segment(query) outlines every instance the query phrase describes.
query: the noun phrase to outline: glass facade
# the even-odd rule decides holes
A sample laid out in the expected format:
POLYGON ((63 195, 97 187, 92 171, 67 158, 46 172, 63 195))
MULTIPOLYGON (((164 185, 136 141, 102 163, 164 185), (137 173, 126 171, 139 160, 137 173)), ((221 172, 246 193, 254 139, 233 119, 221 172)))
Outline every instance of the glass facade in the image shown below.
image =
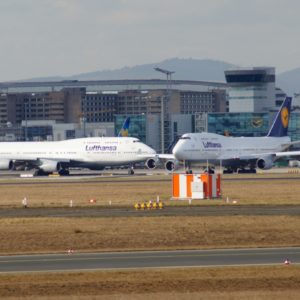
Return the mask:
MULTIPOLYGON (((231 136, 264 136, 268 134, 269 128, 273 122, 276 113, 272 114, 266 113, 209 113, 207 116, 207 124, 208 132, 215 133, 223 135, 227 134, 231 136)), ((291 138, 292 141, 296 141, 300 140, 300 112, 294 112, 290 114, 288 134, 291 138)))
POLYGON ((269 75, 262 73, 260 73, 260 74, 255 71, 252 71, 252 74, 228 74, 228 71, 226 77, 226 81, 229 83, 254 83, 271 82, 275 82, 275 75, 269 75))
POLYGON ((133 137, 139 138, 143 143, 146 143, 146 115, 141 114, 143 115, 116 115, 115 118, 115 136, 117 136, 121 129, 124 122, 127 117, 130 117, 130 122, 128 132, 128 136, 133 137))
MULTIPOLYGON (((24 138, 27 134, 27 140, 32 141, 39 140, 47 140, 48 135, 49 136, 53 136, 53 133, 52 126, 36 126, 32 127, 22 127, 23 134, 24 138), (27 133, 26 135, 26 131, 27 129, 27 133)), ((25 138, 23 139, 25 140, 25 138)))
MULTIPOLYGON (((292 114, 291 112, 289 123, 288 134, 291 138, 292 141, 299 141, 300 139, 300 112, 293 112, 292 114)), ((295 148, 300 148, 300 145, 295 145, 295 148)))
POLYGON ((269 113, 209 113, 207 117, 208 132, 214 133, 222 135, 239 136, 247 136, 251 137, 258 136, 263 136, 268 133, 269 125, 269 113))

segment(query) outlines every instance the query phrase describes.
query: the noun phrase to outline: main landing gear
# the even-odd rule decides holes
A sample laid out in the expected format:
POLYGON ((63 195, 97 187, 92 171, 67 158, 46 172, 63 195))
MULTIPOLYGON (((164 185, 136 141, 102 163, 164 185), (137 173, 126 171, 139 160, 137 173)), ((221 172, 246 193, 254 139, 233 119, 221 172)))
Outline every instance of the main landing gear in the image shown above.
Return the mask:
POLYGON ((213 174, 215 174, 215 170, 214 169, 209 167, 208 169, 206 168, 204 169, 204 173, 213 174))
POLYGON ((128 169, 128 175, 134 175, 134 167, 133 166, 129 166, 128 169))
POLYGON ((252 168, 248 169, 239 169, 238 172, 240 174, 250 174, 248 173, 252 174, 256 174, 256 169, 255 168, 252 168))
POLYGON ((256 169, 254 168, 239 168, 241 169, 233 168, 226 168, 225 170, 224 168, 223 174, 231 174, 235 173, 242 174, 256 174, 256 169))
MULTIPOLYGON (((193 172, 191 168, 191 163, 189 162, 184 162, 185 169, 185 173, 188 174, 193 174, 193 172)), ((213 174, 215 174, 215 169, 212 167, 204 167, 203 170, 204 173, 213 174)))
POLYGON ((186 161, 184 162, 185 172, 187 174, 193 174, 193 172, 191 168, 191 163, 190 163, 186 161))
POLYGON ((70 174, 70 173, 69 169, 61 169, 58 171, 59 175, 64 176, 69 176, 70 174))

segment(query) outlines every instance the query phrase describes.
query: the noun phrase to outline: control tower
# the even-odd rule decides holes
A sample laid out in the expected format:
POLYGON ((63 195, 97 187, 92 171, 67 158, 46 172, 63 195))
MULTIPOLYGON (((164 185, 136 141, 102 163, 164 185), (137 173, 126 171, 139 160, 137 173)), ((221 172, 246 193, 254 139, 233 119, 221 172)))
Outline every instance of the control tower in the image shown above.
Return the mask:
POLYGON ((229 112, 252 112, 257 113, 270 111, 276 107, 275 102, 275 68, 271 67, 253 67, 255 68, 231 70, 225 71, 225 76, 229 89, 229 112))

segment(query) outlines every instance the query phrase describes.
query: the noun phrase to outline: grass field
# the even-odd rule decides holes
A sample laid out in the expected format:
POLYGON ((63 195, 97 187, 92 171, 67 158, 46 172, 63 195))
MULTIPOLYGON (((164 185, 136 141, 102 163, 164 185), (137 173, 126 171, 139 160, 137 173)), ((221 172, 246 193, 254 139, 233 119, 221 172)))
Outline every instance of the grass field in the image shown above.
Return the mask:
MULTIPOLYGON (((77 251, 91 251, 167 249, 189 249, 254 247, 300 246, 300 216, 260 216, 184 217, 175 217, 63 218, 1 218, 0 227, 0 254, 64 252, 71 248, 77 251)), ((225 299, 300 299, 300 268, 297 264, 260 267, 171 269, 140 271, 119 271, 23 274, 12 274, 0 275, 0 299, 121 299, 225 299)), ((7 182, 1 181, 0 208, 19 207, 25 195, 28 199, 29 207, 43 207, 68 206, 71 199, 75 206, 100 205, 107 206, 110 200, 113 206, 132 206, 134 202, 155 199, 157 195, 168 205, 186 205, 185 201, 169 201, 172 190, 171 178, 167 176, 147 176, 128 179, 112 179, 112 183, 101 179, 94 182, 79 181, 72 183, 64 183, 56 180, 46 181, 41 180, 25 181, 16 180, 7 182), (88 202, 92 198, 97 200, 96 204, 88 202)), ((255 180, 250 175, 248 181, 234 181, 224 180, 222 188, 223 200, 202 200, 193 202, 193 205, 224 204, 226 198, 237 201, 237 205, 252 204, 300 204, 300 175, 290 174, 291 180, 255 180)), ((259 178, 266 176, 259 174, 259 178)))
POLYGON ((92 218, 15 218, 1 219, 0 228, 0 254, 23 253, 66 252, 68 248, 76 251, 112 251, 136 250, 189 249, 222 248, 247 247, 300 246, 300 218, 289 216, 225 216, 221 217, 144 217, 92 218))
MULTIPOLYGON (((0 253, 59 252, 73 247, 80 251, 109 250, 179 249, 204 248, 245 247, 300 246, 300 218, 296 216, 240 216, 226 217, 161 217, 79 218, 2 218, 0 225, 0 253)), ((94 182, 80 182, 67 183, 57 181, 43 182, 36 180, 39 184, 33 184, 27 180, 25 185, 1 185, 0 204, 3 208, 11 206, 21 206, 21 199, 26 195, 30 206, 67 206, 71 198, 75 206, 98 205, 108 205, 109 200, 114 205, 131 205, 136 201, 156 199, 156 195, 160 195, 161 199, 170 199, 172 185, 167 176, 145 176, 126 179, 113 178, 111 183, 101 179, 94 182), (97 199, 97 204, 89 204, 90 198, 97 199)), ((238 205, 263 203, 268 204, 300 204, 300 187, 299 180, 253 180, 245 181, 223 181, 223 195, 237 201, 238 205)), ((210 204, 224 204, 224 200, 199 200, 194 202, 201 205, 210 204)), ((186 205, 186 201, 166 201, 167 205, 186 205)), ((261 177, 267 175, 255 175, 261 177)))
POLYGON ((241 300, 248 299, 299 299, 300 291, 300 266, 290 266, 279 265, 277 266, 246 267, 207 268, 171 269, 160 269, 128 271, 86 272, 61 273, 15 274, 0 275, 0 298, 16 297, 11 299, 86 299, 147 299, 151 300, 162 299, 226 299, 237 299, 241 300))
MULTIPOLYGON (((99 179, 92 182, 85 182, 85 180, 80 180, 73 182, 66 180, 57 181, 57 179, 48 181, 31 179, 27 180, 12 180, 5 184, 5 181, 1 181, 0 207, 15 206, 21 206, 22 199, 26 196, 30 206, 68 206, 71 199, 75 205, 80 206, 90 205, 88 200, 93 199, 97 201, 96 205, 108 205, 109 201, 114 205, 133 205, 133 202, 153 200, 159 195, 161 200, 168 202, 168 205, 183 205, 187 202, 181 202, 169 201, 172 195, 172 187, 171 176, 148 176, 119 179, 121 178, 111 178, 109 183, 106 179, 99 179)), ((223 203, 227 196, 231 201, 235 200, 239 205, 248 204, 300 204, 300 176, 297 174, 287 174, 281 175, 276 174, 276 177, 282 176, 283 180, 253 180, 253 178, 269 178, 275 175, 265 175, 257 174, 256 177, 250 176, 248 180, 244 181, 235 181, 223 180, 222 185, 222 191, 223 199, 211 201, 200 201, 195 202, 202 205, 223 203), (289 180, 283 178, 287 176, 295 179, 289 180)), ((233 178, 228 175, 223 178, 233 178)))

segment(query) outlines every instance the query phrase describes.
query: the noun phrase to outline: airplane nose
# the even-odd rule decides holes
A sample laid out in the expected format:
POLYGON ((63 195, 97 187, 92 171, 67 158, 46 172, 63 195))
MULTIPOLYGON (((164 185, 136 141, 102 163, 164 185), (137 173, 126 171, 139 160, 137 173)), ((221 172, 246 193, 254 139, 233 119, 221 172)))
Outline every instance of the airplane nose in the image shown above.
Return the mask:
POLYGON ((150 148, 149 147, 148 152, 151 154, 156 154, 156 151, 154 149, 150 148))
POLYGON ((183 160, 183 149, 182 145, 178 145, 178 144, 173 148, 172 152, 176 159, 181 160, 183 160))
POLYGON ((147 153, 148 152, 150 154, 156 154, 156 151, 152 148, 148 146, 147 145, 145 149, 147 153))

